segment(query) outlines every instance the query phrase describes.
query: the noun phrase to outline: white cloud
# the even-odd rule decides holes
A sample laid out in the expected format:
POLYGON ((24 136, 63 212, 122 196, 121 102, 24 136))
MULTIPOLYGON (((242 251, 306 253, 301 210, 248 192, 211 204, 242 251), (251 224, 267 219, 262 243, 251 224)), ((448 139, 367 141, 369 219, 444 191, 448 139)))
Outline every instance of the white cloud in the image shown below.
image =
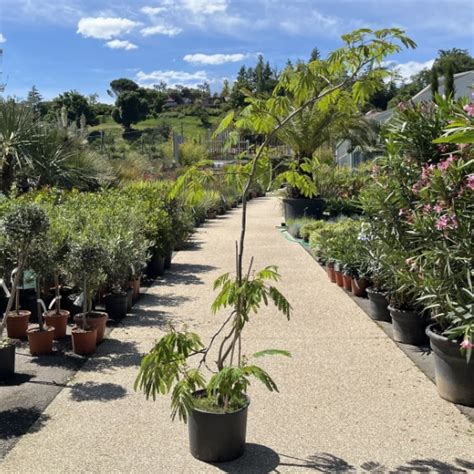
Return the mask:
POLYGON ((177 35, 183 30, 177 27, 164 25, 155 25, 153 26, 146 27, 140 30, 140 32, 144 37, 148 36, 160 34, 172 37, 177 35))
POLYGON ((134 28, 140 24, 127 18, 109 17, 87 17, 85 18, 81 18, 78 24, 77 33, 81 34, 85 37, 90 37, 98 39, 111 39, 122 34, 130 32, 134 28))
POLYGON ((147 15, 152 17, 164 12, 168 10, 164 7, 155 7, 145 6, 140 9, 141 12, 147 15))
POLYGON ((116 40, 107 41, 106 46, 112 49, 123 49, 128 51, 129 50, 133 50, 139 48, 134 44, 126 40, 122 40, 114 39, 116 40))
POLYGON ((218 65, 231 62, 238 62, 248 57, 248 54, 239 53, 233 54, 214 54, 210 55, 197 53, 199 54, 188 54, 183 57, 184 61, 196 64, 218 65))
POLYGON ((6 41, 6 40, 5 36, 1 33, 0 34, 0 44, 3 43, 7 42, 6 41))
POLYGON ((404 81, 410 79, 410 77, 418 73, 424 69, 431 69, 435 60, 433 59, 424 62, 410 61, 403 63, 398 63, 395 61, 388 61, 382 64, 395 72, 400 77, 400 81, 404 81))
POLYGON ((197 15, 212 15, 218 13, 222 13, 226 11, 229 5, 230 1, 228 0, 182 0, 181 4, 184 8, 197 15))
POLYGON ((149 84, 158 83, 162 81, 168 84, 169 87, 177 84, 181 84, 191 86, 196 85, 205 81, 209 81, 206 71, 203 70, 190 73, 183 71, 178 71, 170 70, 164 71, 159 70, 146 73, 140 70, 136 75, 136 80, 141 84, 149 84))

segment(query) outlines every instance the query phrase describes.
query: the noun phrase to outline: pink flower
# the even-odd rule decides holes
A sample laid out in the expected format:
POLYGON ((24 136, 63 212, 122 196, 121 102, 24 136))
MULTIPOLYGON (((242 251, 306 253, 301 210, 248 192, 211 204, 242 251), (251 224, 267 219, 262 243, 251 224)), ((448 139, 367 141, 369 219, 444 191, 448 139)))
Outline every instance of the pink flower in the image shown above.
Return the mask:
POLYGON ((430 166, 425 165, 422 169, 422 179, 423 181, 427 181, 431 179, 433 168, 434 170, 434 165, 428 165, 430 166))
POLYGON ((438 164, 438 169, 444 172, 445 171, 449 168, 449 166, 457 159, 452 155, 450 155, 447 159, 443 161, 438 164))
POLYGON ((447 214, 445 214, 439 218, 436 224, 436 228, 439 230, 445 230, 454 229, 458 228, 458 222, 456 216, 447 214))
POLYGON ((460 345, 462 349, 466 349, 474 348, 474 343, 473 343, 467 338, 465 338, 461 343, 460 345))
POLYGON ((421 184, 418 182, 416 183, 412 186, 412 191, 414 194, 418 194, 419 193, 421 184))
POLYGON ((398 217, 402 217, 404 216, 406 212, 405 209, 401 208, 403 209, 400 209, 398 215, 400 216, 398 217))
POLYGON ((372 175, 375 176, 379 175, 380 171, 380 166, 376 165, 375 164, 372 168, 372 175))
POLYGON ((423 213, 425 214, 429 214, 433 209, 434 208, 430 205, 432 204, 427 204, 423 206, 423 213))
POLYGON ((474 174, 470 174, 469 176, 468 174, 466 181, 467 181, 466 186, 469 190, 474 190, 474 174))
POLYGON ((443 211, 443 207, 438 203, 433 207, 433 210, 437 213, 441 213, 443 211))
POLYGON ((471 104, 466 104, 463 108, 463 109, 469 116, 474 117, 474 103, 469 103, 471 104))

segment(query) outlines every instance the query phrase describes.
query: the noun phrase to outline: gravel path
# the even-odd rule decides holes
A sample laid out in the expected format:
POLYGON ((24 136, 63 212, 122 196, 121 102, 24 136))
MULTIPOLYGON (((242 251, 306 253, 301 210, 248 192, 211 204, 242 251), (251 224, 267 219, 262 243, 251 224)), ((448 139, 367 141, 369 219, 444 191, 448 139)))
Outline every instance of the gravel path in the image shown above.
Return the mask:
POLYGON ((235 259, 233 250, 240 223, 240 210, 207 224, 197 232, 195 248, 177 253, 171 272, 144 295, 137 313, 112 332, 111 337, 46 409, 42 422, 20 440, 0 466, 1 473, 166 473, 237 472, 247 473, 282 472, 472 472, 474 468, 474 434, 468 420, 452 405, 439 398, 435 387, 342 290, 328 282, 323 271, 299 245, 284 239, 276 229, 281 220, 278 199, 262 198, 250 203, 247 257, 255 255, 255 268, 276 263, 283 277, 280 287, 295 308, 292 321, 288 322, 271 308, 262 309, 247 329, 245 352, 250 353, 266 348, 283 348, 291 351, 293 358, 268 358, 262 361, 279 386, 281 394, 273 394, 256 384, 249 390, 252 401, 249 411, 248 448, 243 457, 232 463, 213 466, 196 461, 188 452, 186 426, 169 420, 169 398, 161 398, 155 402, 145 400, 143 395, 132 390, 141 356, 162 333, 168 321, 198 329, 204 340, 211 335, 220 318, 212 315, 209 309, 213 297, 212 282, 221 272, 232 270, 235 259))

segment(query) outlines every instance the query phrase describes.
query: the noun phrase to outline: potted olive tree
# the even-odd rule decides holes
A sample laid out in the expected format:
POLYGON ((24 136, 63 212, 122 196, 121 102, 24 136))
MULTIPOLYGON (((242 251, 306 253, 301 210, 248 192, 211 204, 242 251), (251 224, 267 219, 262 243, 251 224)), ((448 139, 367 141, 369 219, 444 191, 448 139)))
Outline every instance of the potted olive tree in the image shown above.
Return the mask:
POLYGON ((101 342, 104 336, 106 322, 108 318, 107 313, 92 311, 93 296, 96 294, 100 286, 105 280, 105 274, 104 269, 107 264, 108 254, 102 243, 91 240, 80 240, 71 245, 71 249, 68 255, 67 268, 72 280, 82 292, 81 297, 82 309, 82 313, 76 315, 75 318, 76 327, 72 328, 72 339, 74 352, 81 355, 91 354, 95 351, 97 343, 101 342))
POLYGON ((106 311, 110 318, 115 319, 121 319, 126 316, 128 307, 128 294, 127 292, 131 276, 131 270, 133 267, 133 256, 137 249, 132 233, 130 231, 127 235, 111 235, 107 242, 107 248, 109 255, 107 260, 107 264, 104 269, 106 277, 105 284, 106 290, 106 294, 104 299, 106 311))
POLYGON ((12 207, 11 211, 4 217, 3 224, 4 229, 7 240, 8 251, 12 253, 16 262, 16 267, 14 271, 12 291, 12 295, 9 300, 5 314, 5 321, 8 336, 12 338, 26 338, 26 332, 28 328, 28 324, 31 313, 20 309, 20 295, 19 291, 24 269, 26 268, 31 249, 37 239, 40 239, 45 233, 49 225, 48 216, 38 205, 21 203, 12 207), (14 301, 14 311, 11 310, 14 301))
POLYGON ((6 373, 12 372, 14 368, 14 344, 11 338, 26 337, 30 313, 19 310, 19 287, 24 268, 27 264, 32 245, 45 234, 49 224, 47 215, 38 205, 21 203, 12 207, 3 219, 2 224, 7 249, 12 252, 16 263, 10 296, 0 324, 0 360, 1 372, 6 373), (6 326, 9 339, 2 338, 6 326), (15 302, 15 311, 11 310, 15 302), (6 362, 5 367, 2 362, 6 362))
POLYGON ((64 279, 65 267, 68 258, 70 235, 70 231, 69 224, 65 216, 61 214, 60 206, 54 206, 50 211, 51 226, 48 234, 47 245, 42 246, 49 257, 47 270, 54 283, 54 297, 50 305, 48 310, 43 313, 43 317, 47 326, 54 328, 54 339, 59 340, 66 337, 67 329, 67 324, 71 313, 67 310, 62 308, 62 283, 64 279))
POLYGON ((29 261, 29 269, 33 271, 35 283, 38 323, 38 327, 30 327, 27 332, 30 351, 31 355, 41 355, 51 353, 53 348, 53 341, 55 329, 44 324, 42 315, 45 309, 46 309, 41 290, 43 281, 50 275, 50 259, 48 241, 45 235, 43 240, 35 242, 29 261))
MULTIPOLYGON (((386 76, 386 72, 379 67, 386 56, 401 49, 398 42, 410 47, 414 45, 399 28, 374 31, 363 29, 343 37, 345 45, 333 53, 326 62, 312 61, 307 68, 285 71, 270 98, 250 98, 248 106, 237 116, 232 112, 222 121, 216 133, 231 127, 230 140, 235 139, 239 132, 245 130, 262 135, 262 141, 248 163, 243 163, 231 178, 241 184, 242 205, 242 223, 239 240, 236 244, 236 270, 234 275, 227 273, 216 279, 214 286, 218 294, 212 306, 213 312, 229 307, 230 311, 206 346, 196 333, 171 328, 170 332, 157 342, 148 354, 143 358, 135 386, 151 398, 171 392, 172 417, 177 415, 184 420, 189 420, 189 429, 191 453, 202 461, 217 462, 227 461, 242 455, 245 445, 246 419, 249 402, 247 391, 251 377, 258 379, 272 392, 278 388, 268 373, 242 354, 244 330, 252 314, 257 312, 262 305, 272 302, 286 317, 290 317, 291 307, 287 300, 272 283, 279 280, 277 269, 272 266, 253 272, 253 258, 244 266, 244 258, 247 212, 247 197, 258 172, 260 161, 275 135, 303 111, 317 103, 325 109, 347 93, 360 101, 367 97, 375 84, 386 76), (208 355, 216 343, 217 358, 215 370, 208 366, 208 355), (315 86, 324 77, 327 85, 321 89, 315 86), (189 362, 190 357, 200 357, 196 365, 189 362)), ((188 189, 188 177, 196 173, 195 167, 189 174, 185 173, 176 181, 176 190, 188 189)), ((285 350, 270 349, 253 354, 254 358, 272 354, 289 355, 285 350)))

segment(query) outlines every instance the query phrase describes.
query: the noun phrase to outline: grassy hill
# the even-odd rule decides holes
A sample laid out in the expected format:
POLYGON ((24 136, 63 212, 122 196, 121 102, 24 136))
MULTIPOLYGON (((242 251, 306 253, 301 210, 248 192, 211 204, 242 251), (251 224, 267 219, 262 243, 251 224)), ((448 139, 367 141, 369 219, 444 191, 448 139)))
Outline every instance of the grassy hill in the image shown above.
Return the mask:
MULTIPOLYGON (((175 112, 162 113, 157 118, 149 118, 134 125, 133 128, 140 131, 154 129, 164 122, 168 123, 177 134, 183 133, 186 138, 207 138, 208 130, 202 123, 199 117, 192 115, 186 115, 175 112)), ((115 139, 121 139, 123 128, 110 117, 106 117, 104 122, 94 127, 90 127, 90 131, 97 131, 101 130, 105 131, 106 135, 113 135, 115 139)), ((211 128, 215 128, 225 114, 219 115, 209 115, 209 121, 211 128)))

